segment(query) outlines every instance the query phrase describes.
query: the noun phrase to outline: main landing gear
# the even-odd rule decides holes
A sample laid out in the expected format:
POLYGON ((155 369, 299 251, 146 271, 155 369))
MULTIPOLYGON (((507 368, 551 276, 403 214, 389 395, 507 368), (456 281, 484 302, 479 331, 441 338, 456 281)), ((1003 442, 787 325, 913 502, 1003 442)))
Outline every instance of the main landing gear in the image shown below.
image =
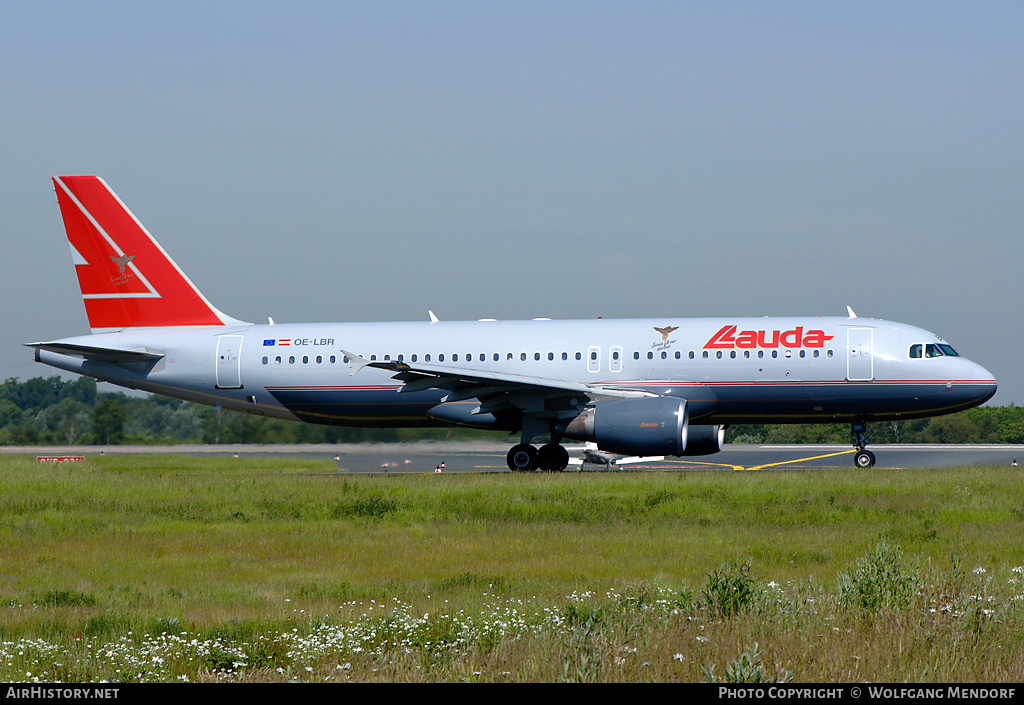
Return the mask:
POLYGON ((874 466, 876 460, 874 454, 870 451, 866 449, 867 442, 866 437, 867 426, 865 422, 857 422, 852 424, 851 431, 855 438, 854 443, 858 450, 854 456, 854 463, 857 468, 869 468, 874 466))
POLYGON ((539 469, 545 471, 563 471, 569 464, 569 455, 567 450, 559 444, 549 443, 538 448, 526 443, 520 443, 510 449, 507 455, 507 464, 510 470, 514 471, 531 472, 539 469))

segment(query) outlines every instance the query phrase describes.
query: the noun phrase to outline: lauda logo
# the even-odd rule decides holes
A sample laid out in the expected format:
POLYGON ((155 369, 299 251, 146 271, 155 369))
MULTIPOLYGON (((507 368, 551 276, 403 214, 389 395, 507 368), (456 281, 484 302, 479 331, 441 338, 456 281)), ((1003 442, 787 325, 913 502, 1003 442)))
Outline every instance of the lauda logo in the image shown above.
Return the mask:
POLYGON ((726 325, 713 335, 705 345, 703 349, 729 349, 738 348, 742 349, 765 348, 771 349, 780 347, 789 348, 823 348, 826 342, 832 340, 834 336, 827 335, 821 330, 809 330, 805 332, 802 326, 798 326, 793 329, 785 331, 760 331, 746 330, 737 332, 737 325, 726 325))

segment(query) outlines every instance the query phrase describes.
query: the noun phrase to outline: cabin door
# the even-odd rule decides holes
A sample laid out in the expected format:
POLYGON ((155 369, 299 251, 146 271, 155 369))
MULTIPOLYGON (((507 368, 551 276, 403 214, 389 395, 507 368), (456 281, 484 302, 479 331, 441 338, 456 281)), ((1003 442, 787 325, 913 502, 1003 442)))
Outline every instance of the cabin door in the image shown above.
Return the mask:
POLYGON ((220 389, 235 389, 242 388, 240 377, 240 352, 243 336, 237 335, 222 335, 218 337, 216 375, 216 386, 220 389))
POLYGON ((847 358, 848 364, 848 372, 847 377, 848 381, 869 381, 873 379, 873 354, 872 350, 873 338, 873 328, 849 328, 848 333, 847 358))

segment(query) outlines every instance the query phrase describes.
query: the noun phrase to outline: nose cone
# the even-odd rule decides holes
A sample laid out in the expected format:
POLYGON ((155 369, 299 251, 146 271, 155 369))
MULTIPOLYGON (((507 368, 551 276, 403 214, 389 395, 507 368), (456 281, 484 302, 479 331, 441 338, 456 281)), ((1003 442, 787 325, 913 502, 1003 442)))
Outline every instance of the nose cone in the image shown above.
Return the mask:
POLYGON ((971 390, 971 397, 975 405, 983 404, 993 397, 997 390, 997 381, 989 371, 980 365, 970 361, 964 360, 968 367, 965 375, 959 383, 962 389, 968 386, 971 390))

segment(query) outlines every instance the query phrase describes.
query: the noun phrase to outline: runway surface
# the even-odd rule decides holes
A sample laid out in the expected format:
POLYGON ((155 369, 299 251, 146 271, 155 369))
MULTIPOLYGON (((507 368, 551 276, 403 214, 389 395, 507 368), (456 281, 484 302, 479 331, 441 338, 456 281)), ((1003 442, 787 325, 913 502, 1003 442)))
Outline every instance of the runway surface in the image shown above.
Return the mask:
MULTIPOLYGON (((509 446, 504 444, 464 442, 456 443, 425 442, 404 444, 305 445, 142 446, 0 447, 0 453, 39 456, 97 456, 103 454, 204 454, 222 456, 244 456, 293 457, 333 461, 341 473, 372 473, 377 474, 445 472, 508 472, 505 457, 509 446)), ((722 472, 791 471, 837 467, 853 470, 853 449, 848 446, 820 445, 730 445, 720 453, 709 456, 646 460, 607 467, 601 464, 570 465, 567 471, 617 471, 722 472)), ((1024 445, 870 445, 877 458, 877 466, 864 472, 905 468, 937 468, 959 466, 1009 466, 1018 461, 1024 470, 1024 445)), ((581 459, 583 455, 581 446, 567 446, 573 459, 581 459)))

